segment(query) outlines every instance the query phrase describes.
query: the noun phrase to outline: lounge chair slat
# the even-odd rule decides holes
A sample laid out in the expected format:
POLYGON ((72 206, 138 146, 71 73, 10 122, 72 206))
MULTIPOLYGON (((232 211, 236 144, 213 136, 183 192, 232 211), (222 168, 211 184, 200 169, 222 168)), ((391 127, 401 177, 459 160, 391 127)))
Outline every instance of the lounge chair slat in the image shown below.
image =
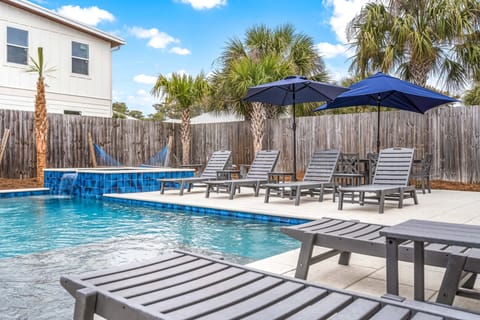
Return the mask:
MULTIPOLYGON (((282 283, 270 289, 259 293, 247 298, 240 302, 233 305, 229 305, 226 307, 199 318, 199 320, 204 319, 219 319, 217 320, 243 318, 256 311, 261 310, 275 303, 280 300, 282 301, 282 307, 287 307, 283 303, 285 299, 299 292, 303 288, 302 284, 286 282, 287 283, 282 283)), ((316 293, 316 291, 322 294, 326 291, 324 290, 314 288, 310 288, 306 290, 312 295, 316 293)), ((265 319, 273 319, 272 317, 262 318, 265 319)), ((256 319, 263 319, 257 316, 256 319)), ((276 309, 277 312, 282 310, 276 309)))
MULTIPOLYGON (((215 290, 203 290, 208 293, 208 297, 204 297, 203 301, 197 303, 180 309, 175 308, 175 310, 170 312, 160 308, 159 311, 175 318, 190 318, 199 317, 206 314, 211 313, 225 307, 230 306, 239 302, 243 302, 244 300, 257 295, 265 291, 282 283, 281 279, 276 279, 269 277, 267 278, 263 278, 259 280, 240 287, 235 288, 226 292, 219 296, 217 287, 215 290)), ((300 284, 289 284, 289 286, 297 286, 300 284)), ((184 298, 185 296, 180 297, 186 302, 184 298)), ((198 294, 203 294, 201 290, 198 294)))
POLYGON ((329 294, 320 300, 301 310, 288 318, 290 320, 320 319, 326 319, 343 308, 353 300, 352 296, 334 292, 329 294))
MULTIPOLYGON (((226 279, 220 282, 212 283, 207 286, 185 293, 180 296, 175 295, 157 302, 148 305, 157 311, 166 313, 191 306, 198 306, 199 304, 208 305, 209 301, 219 295, 223 296, 232 292, 237 292, 236 289, 249 290, 253 290, 259 286, 264 286, 280 283, 280 280, 264 279, 261 274, 250 272, 246 272, 234 277, 226 279)), ((174 294, 174 290, 170 291, 174 294)))
POLYGON ((144 275, 164 269, 168 269, 172 266, 180 265, 191 262, 197 260, 192 257, 188 256, 184 256, 176 259, 170 260, 160 263, 154 264, 149 266, 136 268, 131 270, 128 270, 123 272, 119 272, 112 274, 89 279, 90 282, 95 285, 101 285, 117 281, 119 281, 140 275, 144 275))
POLYGON ((434 315, 428 314, 421 312, 417 313, 410 319, 415 320, 439 320, 446 319, 443 317, 438 315, 434 315))
POLYGON ((330 319, 341 320, 356 320, 367 319, 373 315, 380 307, 380 303, 376 301, 359 298, 355 300, 350 304, 341 310, 334 316, 330 319))
MULTIPOLYGON (((168 286, 167 280, 157 285, 156 283, 146 285, 141 288, 142 291, 140 295, 138 293, 130 299, 132 301, 144 305, 148 305, 171 298, 180 296, 205 287, 208 286, 231 279, 245 273, 245 271, 237 268, 224 268, 221 272, 217 272, 202 276, 195 274, 188 273, 182 277, 179 277, 181 281, 168 286)), ((242 278, 247 281, 251 278, 251 274, 250 276, 242 278)))
POLYGON ((409 319, 410 315, 410 310, 407 308, 403 308, 395 306, 387 305, 380 310, 368 320, 386 320, 384 319, 393 320, 402 320, 409 319))
POLYGON ((227 278, 231 274, 237 274, 242 272, 242 270, 234 268, 228 268, 224 266, 216 264, 211 264, 196 270, 194 274, 189 273, 186 275, 183 273, 163 279, 152 281, 143 285, 139 284, 129 288, 115 291, 115 293, 123 297, 128 298, 138 297, 147 293, 165 289, 166 288, 180 285, 187 282, 191 283, 197 279, 211 277, 217 277, 219 276, 227 278), (224 269, 226 273, 218 272, 224 269))
POLYGON ((304 289, 280 300, 280 299, 273 304, 270 305, 245 317, 242 317, 243 320, 266 319, 284 319, 294 313, 299 311, 308 306, 319 299, 323 298, 323 296, 328 293, 324 289, 308 287, 304 289))

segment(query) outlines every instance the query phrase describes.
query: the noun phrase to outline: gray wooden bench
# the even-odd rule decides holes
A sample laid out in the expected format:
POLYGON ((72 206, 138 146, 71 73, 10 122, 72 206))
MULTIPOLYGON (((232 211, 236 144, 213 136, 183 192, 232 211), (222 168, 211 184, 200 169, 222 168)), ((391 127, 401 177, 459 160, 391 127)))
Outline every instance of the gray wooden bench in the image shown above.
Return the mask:
POLYGON ((265 192, 265 197, 264 202, 268 203, 271 195, 278 195, 282 197, 287 195, 291 198, 295 198, 295 205, 299 206, 301 194, 306 192, 312 196, 315 194, 319 194, 319 201, 323 201, 323 197, 327 187, 332 190, 334 202, 335 200, 335 187, 333 179, 333 174, 337 165, 340 153, 338 150, 331 150, 329 151, 320 151, 313 154, 305 173, 304 180, 302 181, 283 183, 272 183, 264 184, 265 192), (272 194, 272 191, 276 191, 277 192, 272 194))
POLYGON ((410 197, 414 199, 414 203, 419 204, 414 186, 409 186, 409 178, 412 166, 414 150, 409 148, 390 148, 381 150, 376 167, 372 183, 367 185, 344 187, 339 187, 339 198, 338 209, 342 211, 345 192, 354 194, 358 192, 360 196, 360 205, 365 204, 365 193, 375 193, 372 197, 379 206, 379 213, 383 213, 385 200, 391 200, 398 201, 398 207, 402 208, 404 198, 410 197))
POLYGON ((255 158, 248 172, 244 178, 227 180, 208 181, 204 182, 207 186, 205 195, 208 199, 212 190, 223 191, 229 193, 229 199, 233 199, 237 189, 240 190, 240 187, 253 187, 256 196, 258 196, 261 183, 262 184, 268 182, 268 173, 273 171, 279 156, 279 150, 261 150, 256 153, 255 158))
MULTIPOLYGON (((330 218, 323 218, 308 223, 281 228, 282 232, 300 241, 301 247, 297 265, 295 277, 306 279, 310 266, 340 253, 339 264, 348 265, 351 252, 379 257, 386 257, 386 238, 380 234, 387 226, 378 224, 366 223, 354 220, 346 220, 330 218), (332 249, 312 257, 314 245, 332 249)), ((471 290, 475 282, 476 276, 480 271, 480 250, 464 246, 433 243, 426 243, 425 248, 425 264, 441 267, 446 267, 452 254, 465 256, 462 270, 463 274, 457 279, 457 283, 445 288, 446 291, 440 294, 451 297, 457 295, 471 297, 475 295, 471 290)), ((398 260, 414 262, 414 253, 413 241, 406 241, 398 247, 398 260)), ((442 299, 441 302, 453 301, 442 299)))
POLYGON ((213 153, 201 175, 197 177, 181 178, 169 178, 157 179, 160 183, 160 194, 164 194, 166 184, 179 184, 179 195, 183 195, 185 186, 187 186, 187 192, 190 192, 192 187, 194 183, 203 183, 206 181, 217 179, 217 171, 224 170, 227 165, 231 159, 231 151, 224 150, 226 151, 216 151, 213 153))
POLYGON ((95 313, 107 319, 123 320, 182 319, 269 319, 346 319, 350 320, 363 319, 394 319, 436 320, 447 319, 480 320, 480 315, 448 307, 406 300, 405 301, 376 298, 270 273, 231 263, 182 251, 174 251, 155 260, 77 276, 61 276, 61 284, 75 299, 74 320, 92 320, 95 313))

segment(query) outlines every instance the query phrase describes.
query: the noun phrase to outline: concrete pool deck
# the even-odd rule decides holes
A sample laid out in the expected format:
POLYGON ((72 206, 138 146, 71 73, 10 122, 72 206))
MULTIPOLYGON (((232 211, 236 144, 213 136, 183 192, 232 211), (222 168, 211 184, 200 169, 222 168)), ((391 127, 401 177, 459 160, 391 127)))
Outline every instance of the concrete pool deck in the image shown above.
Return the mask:
MULTIPOLYGON (((347 219, 357 219, 363 221, 391 225, 413 218, 427 220, 480 225, 480 192, 433 190, 431 194, 418 193, 419 205, 414 205, 412 199, 405 200, 403 209, 396 208, 396 203, 386 203, 384 214, 378 214, 378 206, 372 205, 360 206, 356 204, 345 203, 342 211, 337 210, 338 203, 332 203, 331 195, 327 195, 325 200, 319 204, 318 198, 302 197, 300 206, 295 206, 292 200, 271 197, 270 203, 264 203, 264 196, 254 197, 251 189, 245 188, 230 201, 225 193, 212 193, 209 198, 205 198, 204 188, 197 188, 183 196, 178 196, 178 190, 169 190, 162 195, 158 192, 133 193, 108 195, 108 197, 166 203, 225 210, 240 211, 303 219, 317 219, 323 217, 329 217, 347 219)), ((336 256, 310 267, 308 280, 381 297, 385 292, 385 259, 356 254, 352 254, 350 266, 338 265, 336 256)), ((293 277, 299 250, 294 250, 275 256, 254 262, 249 266, 293 277)), ((434 302, 443 276, 443 268, 426 266, 425 298, 434 302)), ((400 295, 413 299, 413 264, 400 262, 400 295)), ((453 306, 480 313, 480 301, 456 296, 453 306)), ((480 279, 477 279, 476 288, 480 290, 480 279)))

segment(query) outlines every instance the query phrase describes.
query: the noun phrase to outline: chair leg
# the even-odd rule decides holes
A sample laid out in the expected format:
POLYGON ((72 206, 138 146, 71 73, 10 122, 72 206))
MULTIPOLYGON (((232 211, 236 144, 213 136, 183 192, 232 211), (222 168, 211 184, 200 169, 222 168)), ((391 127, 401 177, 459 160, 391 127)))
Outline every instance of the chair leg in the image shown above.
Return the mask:
POLYGON ((345 252, 341 252, 339 257, 338 264, 343 265, 349 265, 350 258, 351 256, 351 252, 349 252, 343 251, 345 252))
POLYGON ((270 187, 267 186, 266 189, 265 194, 264 203, 268 203, 269 201, 270 191, 270 187))
POLYGON ((180 186, 179 194, 180 196, 183 195, 184 191, 184 182, 182 179, 180 186))
POLYGON ((436 302, 439 303, 451 305, 455 297, 461 277, 464 265, 466 260, 466 256, 464 255, 451 254, 448 260, 447 266, 445 272, 437 298, 436 302))
POLYGON ((75 320, 93 320, 94 318, 96 301, 97 299, 97 291, 92 288, 85 288, 77 291, 76 290, 75 297, 74 315, 73 318, 75 320))
POLYGON ((315 234, 311 233, 304 233, 303 236, 304 237, 301 241, 301 246, 299 255, 295 274, 295 278, 306 279, 307 277, 313 250, 315 234))
POLYGON ((399 201, 398 208, 403 208, 404 192, 403 188, 400 188, 399 201))
POLYGON ((229 198, 231 201, 234 197, 236 190, 236 185, 233 183, 231 183, 229 189, 229 198))
POLYGON ((338 202, 338 210, 342 210, 343 208, 343 193, 340 189, 339 193, 338 202))
POLYGON ((213 187, 209 184, 207 184, 205 197, 208 198, 209 198, 210 193, 210 189, 213 187))
POLYGON ((260 181, 257 181, 254 190, 255 188, 255 197, 258 197, 259 195, 260 185, 260 181))
POLYGON ((429 176, 425 179, 427 179, 427 183, 428 193, 431 193, 431 187, 430 178, 429 176))
POLYGON ((324 185, 321 185, 320 189, 319 202, 323 202, 324 198, 324 185))
POLYGON ((470 277, 464 284, 462 287, 468 289, 473 289, 477 278, 477 274, 475 273, 470 276, 470 277))
POLYGON ((421 178, 421 184, 422 192, 423 194, 427 193, 425 191, 425 178, 421 178))
POLYGON ((161 183, 160 190, 160 194, 164 194, 165 184, 166 183, 162 181, 161 183))
POLYGON ((379 213, 382 214, 384 213, 385 194, 385 192, 383 191, 380 192, 379 207, 379 213))
POLYGON ((301 195, 300 186, 297 186, 296 189, 295 206, 298 206, 300 203, 300 197, 301 195))
POLYGON ((415 189, 414 188, 411 192, 411 196, 414 200, 414 204, 417 205, 418 205, 418 199, 417 194, 415 189))

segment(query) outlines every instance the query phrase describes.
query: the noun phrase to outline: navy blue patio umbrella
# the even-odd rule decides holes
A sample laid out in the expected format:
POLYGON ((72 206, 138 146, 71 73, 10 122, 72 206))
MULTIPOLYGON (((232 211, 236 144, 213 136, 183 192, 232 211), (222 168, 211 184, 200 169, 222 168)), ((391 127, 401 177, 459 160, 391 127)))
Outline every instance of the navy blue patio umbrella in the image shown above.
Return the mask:
POLYGON ((300 103, 328 101, 332 101, 337 95, 349 89, 342 87, 336 86, 321 82, 310 80, 302 76, 289 76, 284 79, 259 85, 249 88, 246 95, 243 100, 254 102, 261 102, 281 106, 292 105, 292 116, 293 120, 292 124, 293 138, 293 164, 294 180, 296 175, 296 133, 295 104, 300 103))
POLYGON ((355 106, 377 106, 377 153, 379 152, 380 146, 380 106, 394 108, 419 113, 423 113, 432 108, 448 103, 457 102, 458 100, 425 88, 397 78, 378 72, 378 73, 354 84, 349 87, 350 90, 339 95, 333 100, 315 109, 314 111, 320 111, 337 108, 355 106))

